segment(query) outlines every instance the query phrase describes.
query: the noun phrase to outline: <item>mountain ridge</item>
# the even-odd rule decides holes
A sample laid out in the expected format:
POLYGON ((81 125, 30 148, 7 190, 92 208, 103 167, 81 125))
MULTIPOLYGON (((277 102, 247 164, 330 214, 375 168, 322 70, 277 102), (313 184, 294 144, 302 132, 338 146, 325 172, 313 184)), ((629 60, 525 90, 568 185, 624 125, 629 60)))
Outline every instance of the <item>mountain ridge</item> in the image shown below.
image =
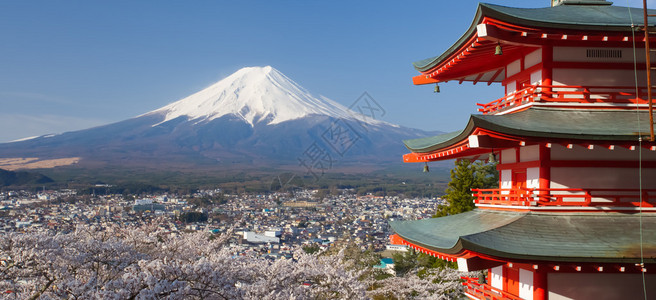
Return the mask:
MULTIPOLYGON (((401 141, 405 139, 422 137, 432 134, 421 130, 404 127, 376 119, 377 116, 361 114, 325 97, 318 98, 274 68, 269 66, 244 68, 198 92, 157 109, 123 121, 87 129, 8 143, 0 144, 0 157, 32 157, 47 158, 80 157, 80 161, 70 168, 90 168, 106 165, 134 168, 158 168, 215 169, 220 170, 264 167, 290 169, 307 168, 307 159, 311 159, 313 167, 323 162, 321 173, 326 169, 335 170, 340 167, 352 169, 362 165, 374 166, 401 162, 400 156, 407 151, 401 141), (316 153, 322 153, 323 161, 316 161, 316 153)), ((369 108, 377 103, 369 98, 364 100, 369 108)))

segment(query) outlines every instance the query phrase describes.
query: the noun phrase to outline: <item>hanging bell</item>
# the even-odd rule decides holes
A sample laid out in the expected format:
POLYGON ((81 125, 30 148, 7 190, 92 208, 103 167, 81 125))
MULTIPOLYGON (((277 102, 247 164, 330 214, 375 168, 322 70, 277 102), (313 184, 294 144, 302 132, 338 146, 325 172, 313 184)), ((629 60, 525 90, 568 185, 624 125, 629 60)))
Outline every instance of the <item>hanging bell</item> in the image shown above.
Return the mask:
POLYGON ((440 88, 438 84, 436 83, 434 90, 434 93, 438 93, 440 92, 440 88))
POLYGON ((428 173, 429 172, 429 168, 426 162, 423 168, 423 171, 424 173, 428 173))
POLYGON ((495 49, 495 53, 493 54, 497 55, 501 55, 503 54, 502 49, 502 48, 499 42, 498 43, 495 49))
POLYGON ((497 159, 496 155, 492 152, 489 155, 488 162, 491 163, 496 163, 498 162, 497 159))

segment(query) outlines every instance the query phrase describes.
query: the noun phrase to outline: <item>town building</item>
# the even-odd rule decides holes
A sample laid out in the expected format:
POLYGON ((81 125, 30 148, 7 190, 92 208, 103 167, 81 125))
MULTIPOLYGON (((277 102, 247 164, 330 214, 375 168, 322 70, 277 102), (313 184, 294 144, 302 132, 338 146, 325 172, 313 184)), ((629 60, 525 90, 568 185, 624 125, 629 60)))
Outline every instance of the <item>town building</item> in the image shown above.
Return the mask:
MULTIPOLYGON (((391 241, 449 261, 456 261, 461 271, 488 270, 486 280, 466 279, 467 297, 474 299, 642 299, 656 297, 656 145, 652 139, 653 122, 650 118, 650 89, 647 69, 655 67, 653 54, 646 55, 643 9, 617 6, 602 0, 555 0, 551 7, 527 9, 480 3, 471 27, 443 54, 413 63, 421 74, 413 78, 414 84, 437 84, 450 81, 488 84, 500 83, 506 89, 503 96, 480 107, 462 131, 427 138, 403 141, 411 153, 404 155, 404 162, 426 164, 433 161, 459 159, 498 161, 499 188, 474 190, 476 209, 460 214, 430 219, 390 222, 394 232, 391 241)), ((652 27, 656 17, 646 17, 652 27)), ((648 10, 647 15, 656 15, 656 10, 648 10)))

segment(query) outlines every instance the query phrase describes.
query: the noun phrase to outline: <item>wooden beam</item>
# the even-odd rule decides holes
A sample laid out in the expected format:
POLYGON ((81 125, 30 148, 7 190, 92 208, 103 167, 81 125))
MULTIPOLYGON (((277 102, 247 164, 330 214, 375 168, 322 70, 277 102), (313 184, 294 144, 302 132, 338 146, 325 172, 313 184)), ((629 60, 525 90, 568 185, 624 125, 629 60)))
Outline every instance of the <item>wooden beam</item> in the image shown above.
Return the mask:
POLYGON ((496 79, 504 70, 506 68, 499 68, 493 75, 490 80, 489 80, 487 84, 488 86, 492 84, 496 79))
POLYGON ((512 44, 524 46, 538 46, 543 44, 545 42, 528 37, 523 37, 517 36, 510 32, 491 24, 477 24, 477 36, 482 39, 496 43, 503 42, 508 44, 512 44))
POLYGON ((473 84, 476 85, 485 73, 484 72, 479 74, 478 74, 476 78, 474 79, 473 84))
POLYGON ((486 260, 476 256, 468 258, 462 257, 458 257, 457 260, 458 267, 458 271, 464 272, 468 272, 484 270, 503 265, 505 264, 505 262, 499 261, 486 260))
POLYGON ((536 161, 522 162, 511 163, 503 164, 497 164, 496 168, 500 171, 502 170, 523 169, 532 168, 541 166, 541 161, 537 160, 536 161))
POLYGON ((442 82, 438 79, 436 79, 427 75, 419 75, 413 77, 413 84, 416 85, 420 85, 436 83, 442 82))
POLYGON ((496 138, 486 134, 479 134, 475 135, 470 135, 468 138, 468 146, 471 148, 479 148, 494 149, 494 148, 498 149, 514 147, 518 146, 519 142, 518 141, 498 138, 496 138))

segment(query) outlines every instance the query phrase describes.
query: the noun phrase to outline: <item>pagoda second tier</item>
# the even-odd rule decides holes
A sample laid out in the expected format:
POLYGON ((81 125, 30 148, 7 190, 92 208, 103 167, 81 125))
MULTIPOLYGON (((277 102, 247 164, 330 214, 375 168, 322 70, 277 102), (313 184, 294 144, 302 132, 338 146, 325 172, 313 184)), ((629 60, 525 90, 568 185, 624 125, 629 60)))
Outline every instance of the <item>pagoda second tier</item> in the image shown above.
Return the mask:
POLYGON ((532 145, 544 144, 550 147, 555 144, 565 145, 569 150, 575 145, 589 149, 604 148, 611 150, 622 147, 633 150, 640 146, 650 151, 656 151, 656 144, 645 140, 649 133, 648 112, 614 109, 567 109, 543 107, 532 107, 512 114, 494 115, 471 115, 467 126, 461 131, 430 137, 403 141, 405 145, 412 152, 403 156, 404 162, 426 162, 458 158, 481 159, 491 153, 498 154, 502 149, 532 145))
POLYGON ((656 143, 648 142, 644 138, 649 126, 647 112, 625 110, 571 109, 532 107, 512 114, 494 115, 472 115, 465 130, 432 137, 403 141, 411 153, 404 155, 404 162, 426 162, 453 159, 486 160, 492 159, 498 162, 497 167, 500 173, 499 188, 474 190, 476 206, 480 208, 527 211, 635 211, 656 212, 656 173, 656 143))

